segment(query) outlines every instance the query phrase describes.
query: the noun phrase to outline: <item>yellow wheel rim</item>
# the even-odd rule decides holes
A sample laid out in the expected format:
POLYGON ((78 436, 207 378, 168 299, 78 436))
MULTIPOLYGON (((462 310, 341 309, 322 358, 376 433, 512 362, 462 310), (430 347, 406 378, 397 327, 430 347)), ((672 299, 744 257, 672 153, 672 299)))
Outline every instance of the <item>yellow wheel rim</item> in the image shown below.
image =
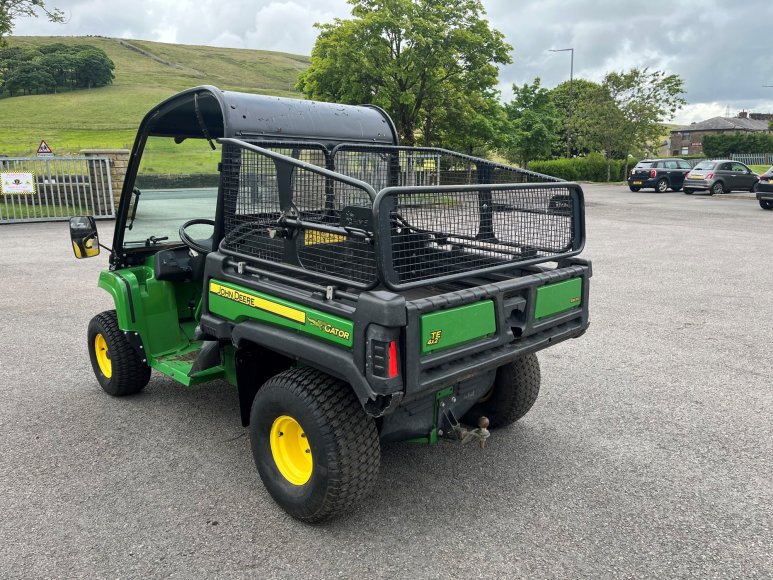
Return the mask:
POLYGON ((112 375, 112 364, 106 340, 102 334, 98 333, 95 337, 94 341, 94 345, 97 363, 101 372, 106 378, 110 379, 112 375))
POLYGON ((275 419, 272 425, 270 435, 270 445, 274 461, 281 474, 292 484, 300 486, 308 482, 312 474, 313 462, 309 443, 301 425, 293 418, 285 414, 275 419))

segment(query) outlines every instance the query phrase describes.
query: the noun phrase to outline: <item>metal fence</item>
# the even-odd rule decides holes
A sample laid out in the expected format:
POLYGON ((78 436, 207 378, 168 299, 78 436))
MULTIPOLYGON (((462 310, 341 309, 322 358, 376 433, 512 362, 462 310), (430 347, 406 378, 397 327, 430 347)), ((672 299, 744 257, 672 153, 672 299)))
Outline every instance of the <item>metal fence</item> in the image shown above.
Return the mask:
POLYGON ((730 158, 733 160, 739 161, 748 165, 773 165, 773 153, 759 153, 755 154, 731 154, 730 158))
POLYGON ((54 157, 50 158, 0 158, 0 174, 18 173, 31 174, 35 191, 23 193, 0 192, 0 224, 5 223, 66 220, 75 215, 92 215, 97 218, 113 218, 115 213, 111 181, 110 160, 105 158, 79 157, 54 157))

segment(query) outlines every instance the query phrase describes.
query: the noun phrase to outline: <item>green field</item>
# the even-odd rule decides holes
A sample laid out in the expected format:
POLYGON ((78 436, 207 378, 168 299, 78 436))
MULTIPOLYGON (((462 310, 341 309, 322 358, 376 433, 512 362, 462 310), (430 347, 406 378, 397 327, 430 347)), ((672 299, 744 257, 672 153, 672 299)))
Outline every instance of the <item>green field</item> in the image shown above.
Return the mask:
POLYGON ((116 65, 113 84, 107 87, 45 95, 20 96, 0 99, 0 155, 11 156, 34 155, 41 139, 45 139, 56 155, 75 154, 86 148, 130 148, 138 125, 145 113, 158 102, 185 88, 205 84, 225 89, 284 96, 301 97, 293 88, 298 76, 309 64, 308 57, 276 52, 180 45, 99 37, 10 37, 10 46, 31 46, 54 43, 93 45, 104 50, 116 65))

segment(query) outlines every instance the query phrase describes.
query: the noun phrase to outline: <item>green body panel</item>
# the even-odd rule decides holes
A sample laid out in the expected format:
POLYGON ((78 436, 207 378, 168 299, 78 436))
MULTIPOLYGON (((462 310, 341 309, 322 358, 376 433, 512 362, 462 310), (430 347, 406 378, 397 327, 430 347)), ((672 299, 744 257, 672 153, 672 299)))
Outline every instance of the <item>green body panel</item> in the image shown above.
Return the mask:
POLYGON ((353 342, 353 325, 351 321, 234 284, 212 279, 209 286, 209 312, 235 322, 250 320, 257 320, 312 336, 351 349, 353 342))
POLYGON ((572 279, 540 287, 537 289, 536 296, 535 312, 534 317, 537 320, 549 317, 581 306, 582 300, 582 278, 572 278, 572 279))
POLYGON ((421 350, 423 354, 456 346, 494 334, 496 330, 496 322, 493 301, 487 300, 451 309, 434 312, 421 317, 421 350))
POLYGON ((114 271, 101 271, 98 286, 106 290, 113 298, 120 329, 129 332, 137 332, 141 338, 144 354, 149 366, 187 386, 221 378, 225 378, 235 385, 235 372, 233 368, 233 352, 230 353, 230 373, 228 369, 229 357, 225 357, 225 364, 188 376, 202 343, 192 339, 200 312, 200 283, 159 281, 154 278, 153 260, 151 256, 146 264, 114 271))

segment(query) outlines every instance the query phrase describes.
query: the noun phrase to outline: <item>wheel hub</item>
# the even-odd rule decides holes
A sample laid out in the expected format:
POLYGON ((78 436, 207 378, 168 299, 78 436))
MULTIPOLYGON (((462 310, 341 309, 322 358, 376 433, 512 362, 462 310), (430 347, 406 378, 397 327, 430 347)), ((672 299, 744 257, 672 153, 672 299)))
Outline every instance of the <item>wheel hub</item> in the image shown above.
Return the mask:
POLYGON ((104 337, 101 333, 95 335, 94 343, 95 353, 98 366, 102 374, 109 379, 112 375, 112 363, 107 343, 104 337))
POLYGON ((308 482, 311 477, 313 469, 313 461, 309 442, 303 429, 298 421, 287 415, 283 415, 276 418, 272 425, 270 435, 270 445, 274 461, 279 471, 291 484, 300 486, 308 482))

